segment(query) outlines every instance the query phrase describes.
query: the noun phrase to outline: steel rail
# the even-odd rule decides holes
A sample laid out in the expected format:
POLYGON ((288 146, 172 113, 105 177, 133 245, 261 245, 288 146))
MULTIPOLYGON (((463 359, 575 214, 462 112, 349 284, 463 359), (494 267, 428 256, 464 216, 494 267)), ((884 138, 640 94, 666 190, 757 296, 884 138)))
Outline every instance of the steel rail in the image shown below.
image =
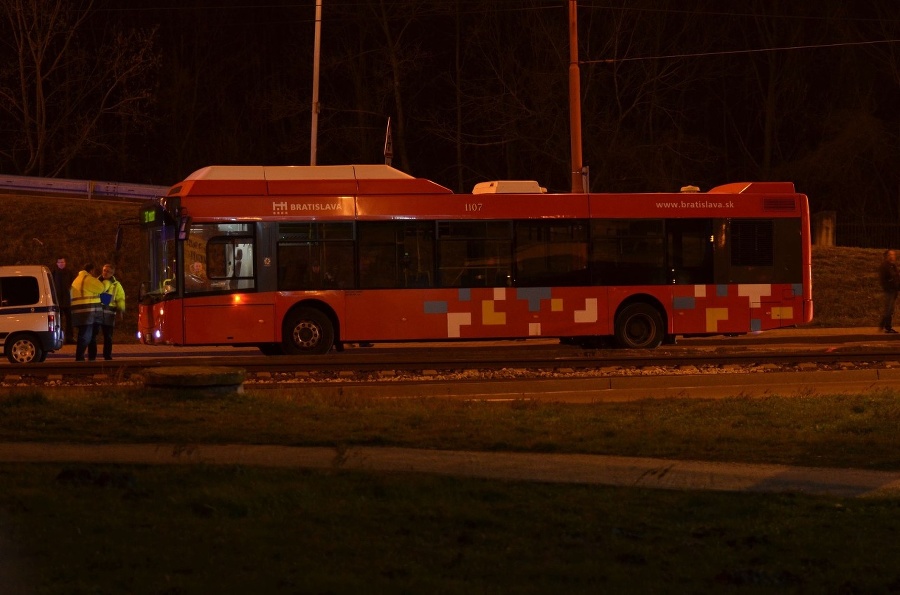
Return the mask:
POLYGON ((900 367, 900 354, 888 347, 798 348, 748 348, 739 350, 718 348, 665 348, 653 351, 586 350, 573 347, 522 346, 515 348, 488 348, 394 349, 356 350, 319 356, 265 356, 127 357, 111 361, 80 362, 54 357, 41 364, 7 365, 0 367, 0 388, 7 389, 19 386, 83 383, 91 386, 139 382, 142 371, 151 368, 181 366, 224 366, 244 369, 251 380, 313 383, 395 381, 399 378, 420 378, 425 382, 437 376, 452 374, 475 377, 482 381, 493 378, 564 377, 589 373, 607 376, 685 374, 702 374, 706 368, 721 374, 745 375, 752 372, 838 370, 869 368, 900 367))

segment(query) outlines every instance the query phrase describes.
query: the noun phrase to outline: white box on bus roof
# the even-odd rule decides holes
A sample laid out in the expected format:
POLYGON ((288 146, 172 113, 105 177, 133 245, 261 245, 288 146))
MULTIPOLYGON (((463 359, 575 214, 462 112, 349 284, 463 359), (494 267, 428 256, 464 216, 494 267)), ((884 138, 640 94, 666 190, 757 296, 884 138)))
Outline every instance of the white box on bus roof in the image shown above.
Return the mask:
POLYGON ((472 194, 525 194, 546 193, 546 189, 540 186, 537 181, 531 180, 500 180, 477 183, 473 189, 472 194))

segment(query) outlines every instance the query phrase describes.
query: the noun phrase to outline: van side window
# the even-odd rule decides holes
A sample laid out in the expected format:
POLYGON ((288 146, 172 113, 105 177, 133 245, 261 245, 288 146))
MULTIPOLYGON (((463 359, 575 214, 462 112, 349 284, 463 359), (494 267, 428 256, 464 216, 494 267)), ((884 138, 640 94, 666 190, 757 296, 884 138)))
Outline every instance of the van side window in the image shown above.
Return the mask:
POLYGON ((0 306, 7 307, 32 305, 38 303, 40 299, 40 293, 37 278, 28 276, 20 277, 0 277, 0 306))

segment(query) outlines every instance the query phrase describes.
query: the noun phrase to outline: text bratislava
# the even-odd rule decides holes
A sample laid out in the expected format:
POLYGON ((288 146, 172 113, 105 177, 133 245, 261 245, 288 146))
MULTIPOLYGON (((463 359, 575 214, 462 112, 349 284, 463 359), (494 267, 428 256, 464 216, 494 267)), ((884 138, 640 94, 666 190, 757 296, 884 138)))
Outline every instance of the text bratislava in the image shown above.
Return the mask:
POLYGON ((707 200, 698 200, 688 201, 682 200, 673 202, 659 202, 655 203, 657 208, 664 209, 731 209, 735 208, 735 203, 731 201, 720 202, 707 200))
POLYGON ((340 202, 332 203, 288 203, 286 200, 281 202, 272 202, 273 214, 281 214, 290 212, 305 211, 338 211, 342 208, 340 202))

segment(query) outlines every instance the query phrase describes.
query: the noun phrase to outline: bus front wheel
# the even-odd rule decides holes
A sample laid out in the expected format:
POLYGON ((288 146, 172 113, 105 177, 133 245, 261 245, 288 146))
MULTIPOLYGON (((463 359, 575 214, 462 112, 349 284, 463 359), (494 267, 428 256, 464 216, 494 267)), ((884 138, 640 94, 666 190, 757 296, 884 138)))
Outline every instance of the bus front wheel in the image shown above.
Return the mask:
POLYGON ((294 355, 315 354, 324 354, 331 350, 334 343, 334 328, 328 316, 319 310, 311 308, 303 308, 291 314, 285 319, 282 344, 285 353, 294 355))
POLYGON ((665 335, 662 317, 657 309, 645 303, 634 303, 624 308, 616 318, 615 329, 616 344, 621 347, 635 349, 649 349, 659 347, 665 335))

